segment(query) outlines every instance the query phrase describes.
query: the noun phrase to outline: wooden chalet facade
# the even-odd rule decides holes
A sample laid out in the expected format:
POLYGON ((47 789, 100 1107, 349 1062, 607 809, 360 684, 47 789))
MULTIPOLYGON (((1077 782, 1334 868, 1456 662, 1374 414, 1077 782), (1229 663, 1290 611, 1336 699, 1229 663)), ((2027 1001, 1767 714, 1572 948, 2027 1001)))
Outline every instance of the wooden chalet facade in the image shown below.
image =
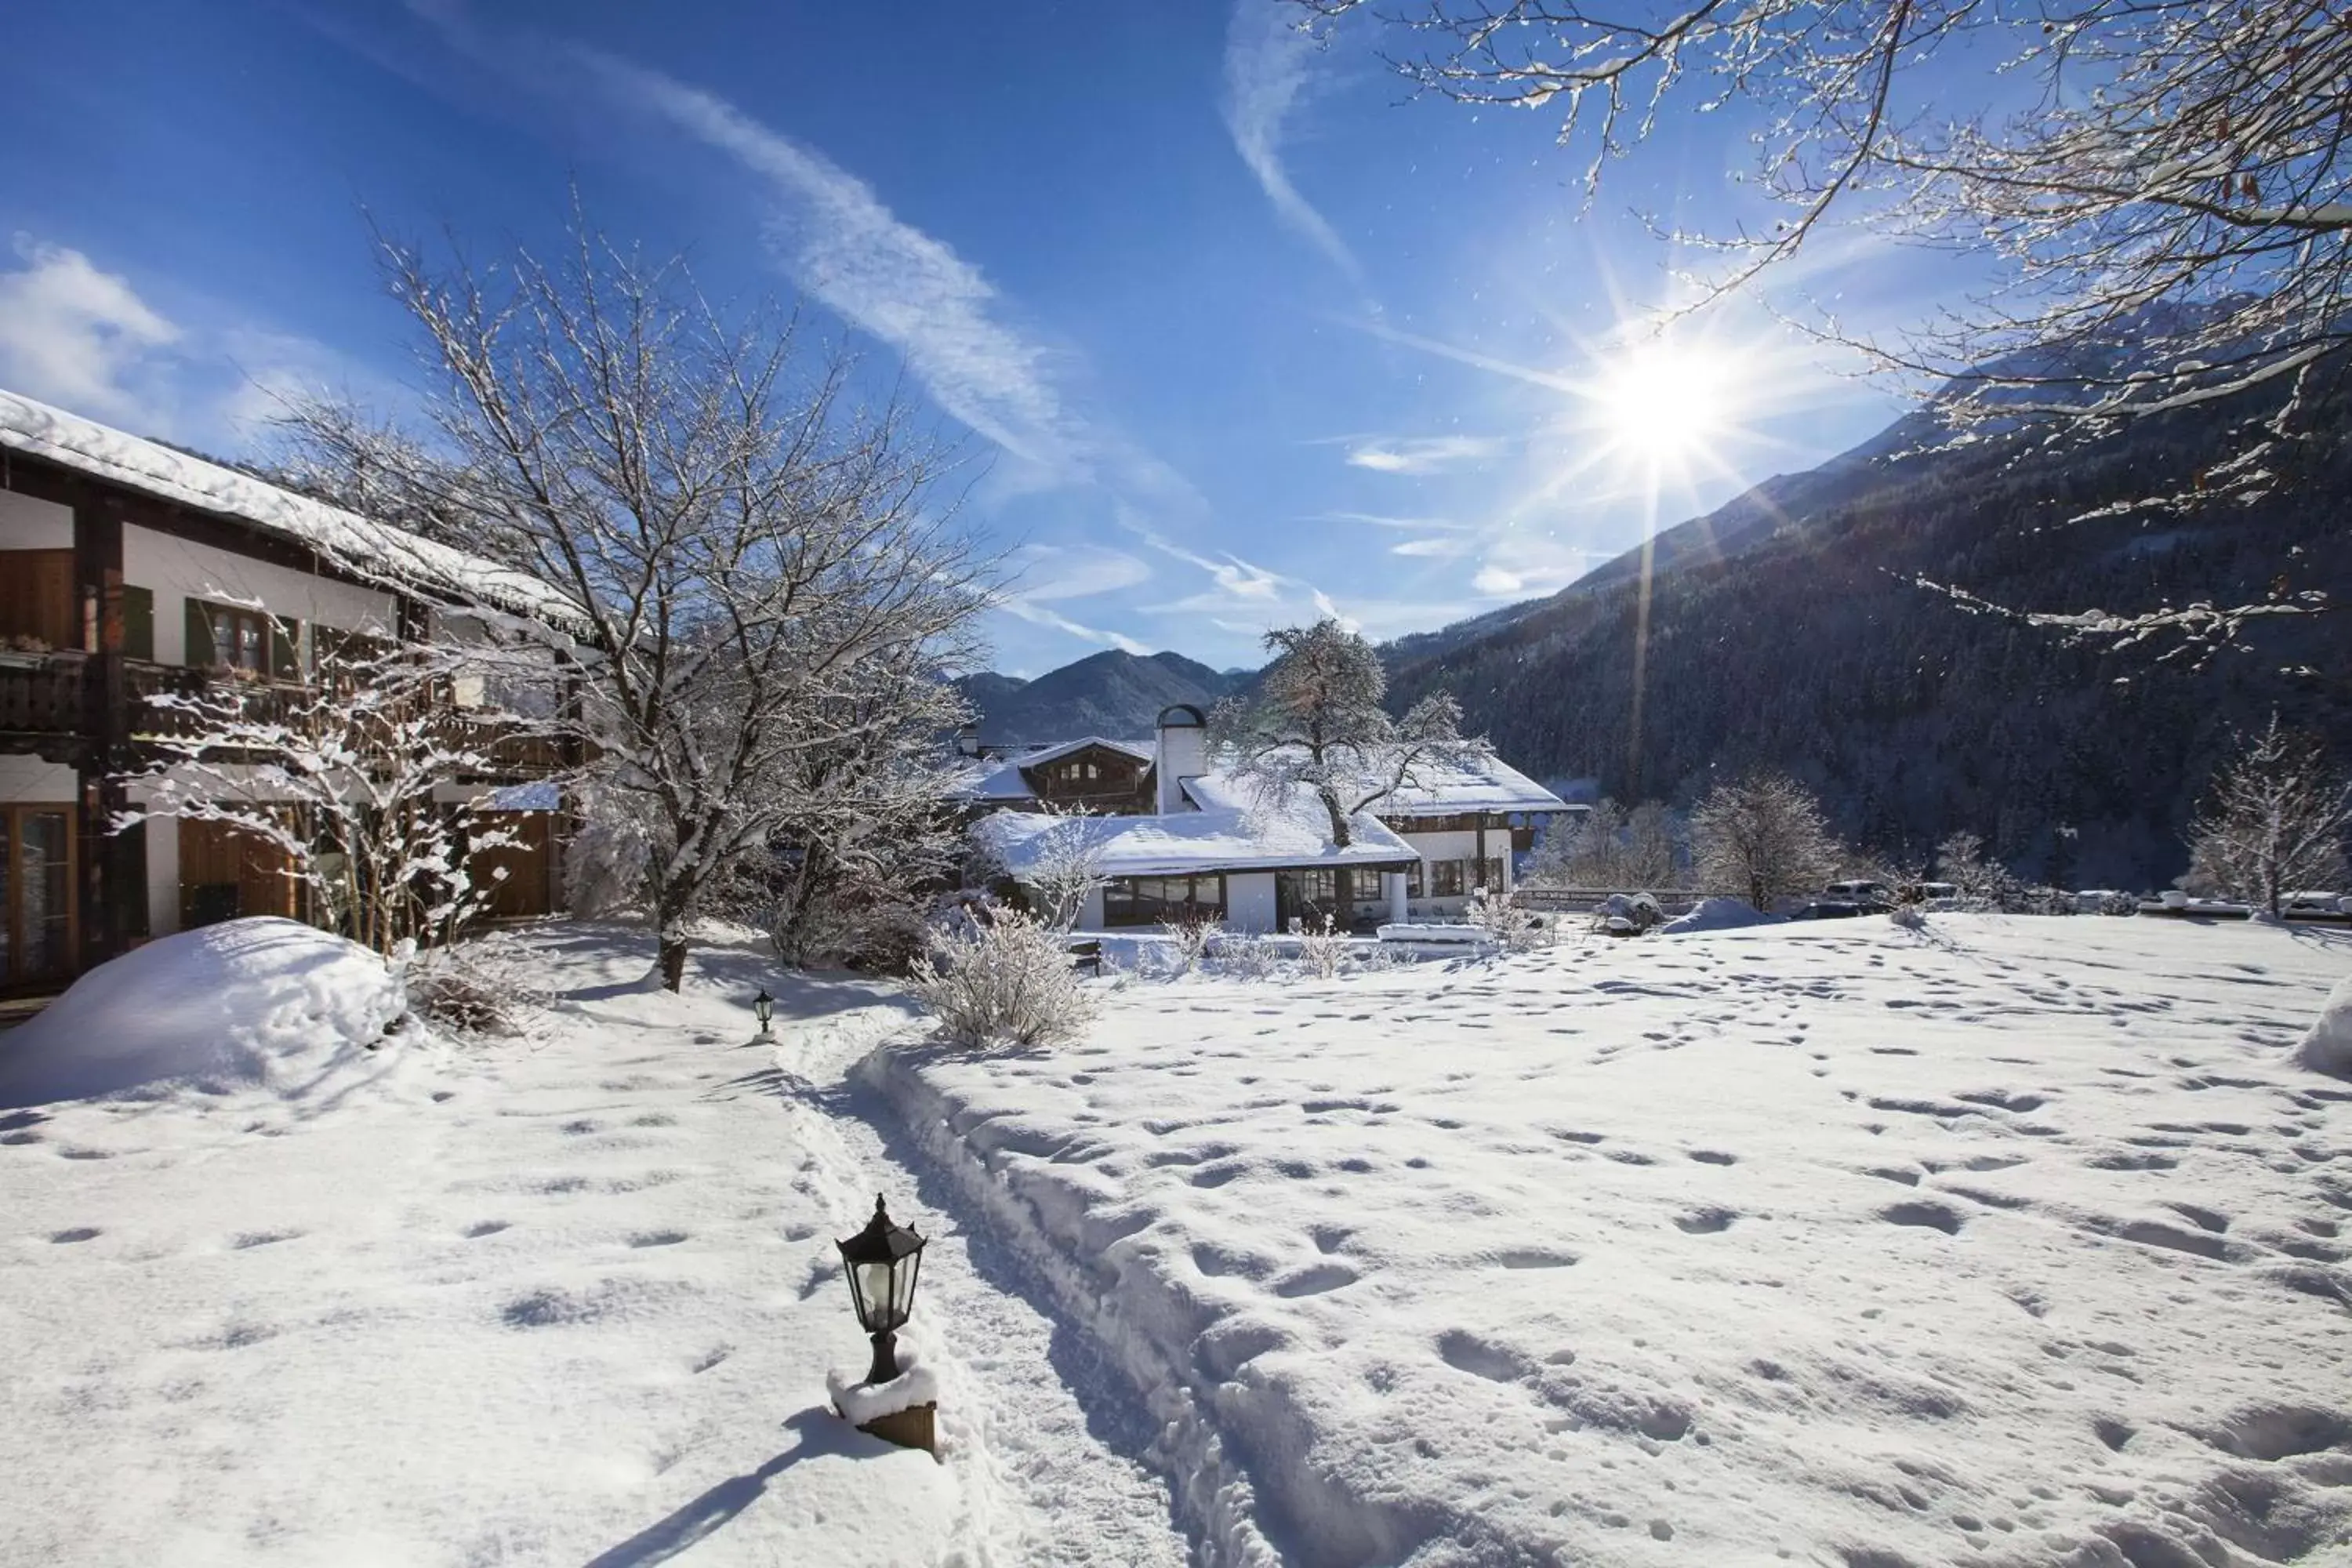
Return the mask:
MULTIPOLYGON (((319 649, 339 637, 430 637, 442 608, 429 593, 386 588, 387 574, 358 575, 289 527, 277 504, 343 516, 242 475, 0 392, 0 994, 49 989, 154 935, 247 914, 308 915, 278 850, 220 823, 161 818, 110 832, 132 800, 131 778, 154 762, 154 739, 187 719, 148 701, 156 693, 232 693, 249 714, 263 718, 306 690, 319 649)), ((516 815, 522 847, 504 851, 499 913, 525 916, 554 908, 561 836, 555 816, 543 809, 516 815)), ((495 788, 546 776, 564 761, 546 741, 516 735, 492 744, 496 775, 460 783, 495 788)), ((452 721, 497 724, 487 712, 455 713, 452 721)))

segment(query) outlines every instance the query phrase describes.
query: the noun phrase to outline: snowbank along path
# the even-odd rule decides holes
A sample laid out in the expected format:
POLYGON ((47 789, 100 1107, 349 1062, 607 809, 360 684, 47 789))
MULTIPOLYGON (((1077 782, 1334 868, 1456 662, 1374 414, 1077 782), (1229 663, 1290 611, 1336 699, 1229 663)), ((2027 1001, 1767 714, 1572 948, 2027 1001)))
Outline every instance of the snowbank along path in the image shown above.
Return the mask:
POLYGON ((1064 1370, 1086 1371, 1045 1317, 994 1285, 961 1227, 937 1209, 859 1115, 869 1100, 842 1072, 905 1017, 887 988, 781 981, 751 951, 699 952, 685 997, 639 991, 650 948, 626 931, 553 925, 535 936, 549 983, 572 997, 539 1039, 442 1051, 412 1047, 364 1088, 320 1104, 238 1091, 55 1103, 0 1114, 0 1332, 10 1363, 0 1387, 0 1562, 93 1564, 646 1564, 672 1560, 803 1566, 1181 1563, 1164 1483, 1090 1430, 1064 1370), (915 1338, 946 1381, 944 1463, 866 1438, 823 1408, 824 1371, 865 1359, 832 1243, 864 1222, 877 1191, 929 1237, 915 1338), (783 994, 776 1040, 756 1041, 744 1001, 758 983, 783 994))
POLYGON ((877 1052, 866 1068, 961 1191, 1027 1259, 1031 1277, 1099 1342, 1162 1427, 1154 1454, 1209 1562, 1354 1565, 1809 1563, 1861 1568, 1949 1563, 2130 1568, 2352 1561, 2351 1085, 2297 1068, 2293 1047, 2352 954, 2336 935, 2133 920, 1946 918, 1916 933, 1876 921, 1598 943, 1525 957, 1277 985, 1202 978, 1109 988, 1100 1019, 1070 1047, 981 1056, 913 1045, 877 1052))

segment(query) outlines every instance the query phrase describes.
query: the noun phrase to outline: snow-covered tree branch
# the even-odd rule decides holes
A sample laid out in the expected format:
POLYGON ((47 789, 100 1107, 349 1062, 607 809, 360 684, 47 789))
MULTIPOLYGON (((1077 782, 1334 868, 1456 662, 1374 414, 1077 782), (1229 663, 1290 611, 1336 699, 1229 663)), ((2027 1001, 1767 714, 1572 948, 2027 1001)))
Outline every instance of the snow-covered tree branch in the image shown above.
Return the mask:
MULTIPOLYGON (((1933 406, 1958 438, 2012 438, 2020 447, 2100 438, 2126 421, 2202 408, 2233 424, 2232 453, 2181 488, 2138 503, 2150 513, 2254 501, 2289 481, 2301 448, 2334 432, 2352 328, 2352 171, 2345 119, 2352 95, 2352 27, 2327 0, 2069 1, 1990 7, 1968 0, 1662 0, 1606 7, 1581 0, 1423 0, 1385 16, 1407 48, 1393 63, 1424 89, 1467 101, 1554 114, 1561 144, 1578 153, 1589 188, 1671 115, 1717 112, 1750 129, 1759 151, 1752 182, 1764 205, 1675 242, 1723 260, 1699 281, 1702 302, 1741 289, 1845 218, 1897 239, 1995 260, 1990 287, 1888 339, 1853 331, 1825 308, 1802 324, 1906 377, 1942 384, 1933 406)), ((2124 643, 2175 634, 2236 635, 2254 615, 2225 606, 2189 620, 2172 610, 2058 617, 2070 634, 2124 643)), ((2308 613, 2327 606, 2290 582, 2260 613, 2308 613)), ((1374 8, 1370 0, 1298 0, 1319 18, 1374 8)))
POLYGON ((868 807, 857 789, 805 786, 818 758, 856 758, 859 778, 914 788, 904 740, 938 712, 926 673, 968 655, 985 571, 940 491, 947 459, 895 404, 866 408, 853 399, 846 359, 805 352, 789 318, 726 315, 704 300, 679 262, 651 263, 611 246, 581 221, 560 261, 521 252, 496 269, 433 262, 419 247, 387 240, 381 250, 388 286, 424 331, 434 426, 423 435, 386 429, 345 408, 311 408, 298 418, 310 471, 417 527, 495 556, 558 587, 582 608, 570 723, 590 747, 600 788, 640 801, 648 838, 647 901, 660 932, 659 979, 676 989, 688 951, 687 927, 743 857, 778 844, 840 847, 868 807))
POLYGON ((217 823, 273 849, 320 923, 387 954, 404 942, 445 943, 488 910, 497 888, 480 875, 479 856, 518 841, 482 815, 494 795, 488 786, 464 787, 509 771, 500 752, 542 734, 540 722, 518 714, 467 709, 453 700, 457 681, 478 681, 500 656, 496 648, 343 636, 321 649, 306 685, 219 683, 194 692, 158 693, 140 727, 141 748, 154 761, 132 780, 142 803, 115 824, 181 819, 217 823))

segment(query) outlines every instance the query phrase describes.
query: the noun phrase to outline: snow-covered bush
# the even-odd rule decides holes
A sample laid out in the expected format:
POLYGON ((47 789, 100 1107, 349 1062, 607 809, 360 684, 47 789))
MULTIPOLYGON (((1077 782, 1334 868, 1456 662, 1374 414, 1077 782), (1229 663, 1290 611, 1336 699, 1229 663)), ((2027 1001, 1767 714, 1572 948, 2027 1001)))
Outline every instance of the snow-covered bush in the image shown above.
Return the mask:
POLYGON ((1280 970, 1281 954, 1276 944, 1260 934, 1227 934, 1219 939, 1208 954, 1208 967, 1212 972, 1236 979, 1255 981, 1269 978, 1280 970))
POLYGON ((1303 971, 1318 978, 1329 979, 1337 975, 1346 957, 1349 945, 1345 935, 1339 931, 1331 917, 1325 916, 1318 930, 1310 923, 1302 922, 1297 934, 1299 962, 1303 971))
POLYGON ((408 960, 404 973, 411 1011, 449 1032, 509 1037, 528 1033, 554 1001, 552 994, 537 983, 536 976, 544 971, 544 961, 509 935, 497 933, 428 952, 408 960))
POLYGON ((1601 931, 1643 933, 1665 923, 1663 910, 1654 898, 1645 893, 1631 894, 1617 893, 1608 896, 1593 912, 1593 930, 1601 931))
MULTIPOLYGON (((1542 914, 1518 906, 1513 893, 1487 893, 1483 891, 1470 902, 1466 913, 1467 922, 1484 931, 1502 951, 1515 952, 1533 951, 1549 945, 1554 932, 1549 920, 1542 914)), ((1657 908, 1654 900, 1648 900, 1651 909, 1657 908)))
POLYGON ((1912 931, 1925 931, 1927 924, 1926 911, 1916 903, 1904 903, 1888 911, 1887 919, 1895 926, 1912 931))
POLYGON ((1173 974, 1181 975, 1200 971, 1213 944, 1223 931, 1221 923, 1212 919, 1164 922, 1161 929, 1172 946, 1173 974))
POLYGON ((1001 910, 962 930, 935 932, 929 952, 911 964, 908 988, 938 1018, 940 1032, 951 1041, 975 1046, 996 1042, 1029 1045, 1051 1043, 1075 1036, 1094 1015, 1094 1004, 1082 986, 1062 934, 1025 912, 1001 910))

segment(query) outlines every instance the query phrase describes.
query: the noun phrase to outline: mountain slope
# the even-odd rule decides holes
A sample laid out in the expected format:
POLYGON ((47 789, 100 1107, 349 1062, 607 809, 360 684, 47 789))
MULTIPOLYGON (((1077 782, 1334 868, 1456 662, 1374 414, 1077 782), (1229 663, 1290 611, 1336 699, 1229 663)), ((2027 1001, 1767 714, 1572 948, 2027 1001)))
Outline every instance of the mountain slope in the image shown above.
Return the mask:
POLYGON ((2339 739, 2352 733, 2352 616, 2337 614, 2268 625, 2247 650, 2160 665, 2147 647, 2107 655, 1993 616, 1967 615, 1909 578, 1957 583, 2001 604, 2061 610, 2258 599, 2277 571, 2352 604, 2352 546, 2340 521, 2352 475, 2342 406, 2267 500, 2162 518, 2068 521, 2095 505, 2185 486, 2225 451, 2246 409, 2214 407, 2139 424, 2097 446, 2053 452, 2010 437, 1937 453, 1916 452, 1916 416, 1808 474, 1778 477, 1717 511, 1659 536, 1645 615, 1635 550, 1551 597, 1389 649, 1397 704, 1445 687, 1515 764, 1539 776, 1597 776, 1613 795, 1691 801, 1715 778, 1759 763, 1788 768, 1819 789, 1842 831, 1874 849, 1917 855, 1945 833, 1972 828, 2025 873, 2076 883, 2159 884, 2184 863, 2178 836, 2215 763, 2275 706, 2283 720, 2339 739), (2297 665, 2325 672, 2315 679, 2281 674, 2297 665))
POLYGON ((1162 708, 1186 702, 1206 709, 1249 677, 1233 677, 1170 651, 1142 657, 1109 649, 1025 681, 989 672, 961 678, 956 685, 979 711, 982 739, 992 745, 1051 741, 1094 733, 1113 738, 1141 737, 1150 732, 1162 708))

